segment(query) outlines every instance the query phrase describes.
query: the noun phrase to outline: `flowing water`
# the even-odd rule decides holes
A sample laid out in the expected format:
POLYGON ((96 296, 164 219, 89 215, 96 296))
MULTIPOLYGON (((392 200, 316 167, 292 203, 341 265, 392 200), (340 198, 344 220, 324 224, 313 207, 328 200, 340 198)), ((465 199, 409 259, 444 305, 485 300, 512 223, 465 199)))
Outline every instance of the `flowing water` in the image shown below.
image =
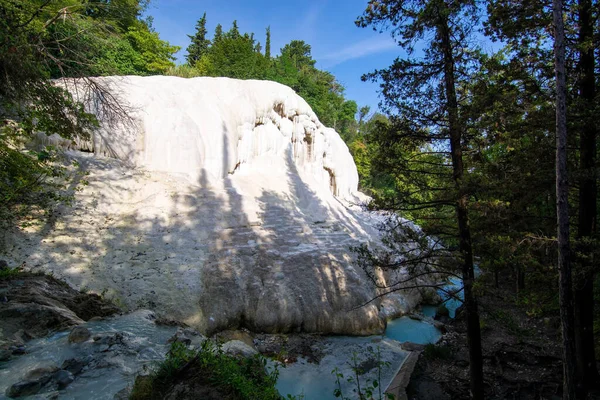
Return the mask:
POLYGON ((109 349, 107 345, 101 345, 90 342, 79 344, 68 344, 68 332, 61 332, 48 337, 27 342, 27 354, 16 357, 6 363, 0 363, 0 399, 7 399, 5 395, 6 389, 16 382, 21 381, 26 373, 36 368, 52 366, 60 367, 64 361, 75 358, 93 360, 94 368, 84 372, 60 394, 60 399, 82 399, 91 400, 112 399, 117 392, 132 384, 135 377, 144 367, 163 359, 168 349, 167 341, 175 332, 177 328, 157 326, 152 320, 152 313, 148 311, 139 311, 132 313, 99 321, 89 322, 84 325, 95 335, 99 333, 122 333, 124 345, 114 346, 109 349))

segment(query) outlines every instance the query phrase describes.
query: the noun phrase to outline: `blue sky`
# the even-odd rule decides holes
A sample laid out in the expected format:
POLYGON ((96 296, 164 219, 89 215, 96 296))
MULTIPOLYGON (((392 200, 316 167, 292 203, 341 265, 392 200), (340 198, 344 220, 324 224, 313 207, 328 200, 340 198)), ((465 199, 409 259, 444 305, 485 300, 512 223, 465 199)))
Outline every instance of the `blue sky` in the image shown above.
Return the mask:
POLYGON ((317 67, 332 72, 346 88, 346 97, 355 100, 360 106, 369 104, 374 112, 378 102, 377 85, 360 81, 361 75, 375 69, 387 67, 401 52, 387 33, 379 34, 368 28, 357 28, 353 22, 363 11, 367 4, 367 0, 308 0, 304 1, 240 0, 152 0, 147 14, 154 16, 154 26, 162 38, 183 48, 177 55, 179 60, 184 61, 185 49, 189 44, 189 38, 185 35, 194 33, 196 21, 206 12, 207 16, 207 28, 211 36, 216 25, 221 22, 225 31, 229 29, 233 20, 237 20, 241 32, 253 32, 264 48, 266 26, 271 26, 272 42, 272 53, 276 55, 285 44, 294 39, 304 40, 312 46, 313 57, 317 62, 317 67))

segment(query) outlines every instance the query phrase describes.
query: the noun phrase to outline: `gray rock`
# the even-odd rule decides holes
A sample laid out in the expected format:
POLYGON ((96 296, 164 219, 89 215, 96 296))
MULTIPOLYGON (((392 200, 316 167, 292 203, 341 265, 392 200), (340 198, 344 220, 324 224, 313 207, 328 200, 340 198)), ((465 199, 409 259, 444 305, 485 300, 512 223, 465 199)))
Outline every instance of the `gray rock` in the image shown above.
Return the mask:
POLYGON ((37 394, 42 388, 42 384, 38 381, 21 381, 10 386, 5 395, 11 398, 15 398, 33 395, 37 394))
POLYGON ((123 338, 123 335, 119 333, 100 333, 93 336, 93 340, 95 344, 108 345, 112 345, 117 343, 121 343, 123 338))
POLYGON ((57 383, 59 391, 65 388, 71 383, 74 381, 74 377, 72 373, 66 370, 58 370, 53 376, 54 381, 57 383))
POLYGON ((21 381, 23 382, 18 382, 13 385, 6 390, 6 396, 14 398, 19 397, 30 396, 39 392, 42 388, 42 384, 37 381, 29 382, 31 381, 21 381))
POLYGON ((62 370, 64 370, 68 371, 74 375, 76 375, 80 373, 83 369, 89 362, 89 360, 85 359, 80 359, 72 358, 74 359, 69 359, 64 361, 61 367, 62 370))
POLYGON ((145 347, 140 350, 137 355, 138 360, 147 361, 153 360, 157 360, 161 359, 161 355, 154 349, 149 347, 145 347))
POLYGON ((9 268, 8 263, 4 260, 0 260, 0 271, 8 270, 9 268))
POLYGON ((226 343, 222 346, 222 349, 225 353, 237 356, 242 356, 248 358, 258 354, 257 350, 243 342, 238 340, 233 340, 226 343))
POLYGON ((91 336, 91 332, 85 327, 80 325, 75 327, 71 330, 71 331, 68 338, 69 343, 82 343, 87 341, 91 336))
POLYGON ((50 366, 42 367, 31 370, 25 375, 24 380, 29 381, 35 381, 40 382, 42 386, 47 383, 51 379, 53 375, 59 368, 54 365, 50 366))
POLYGON ((206 337, 202 335, 198 332, 192 329, 186 328, 178 328, 177 332, 169 339, 168 339, 167 343, 179 342, 187 346, 192 345, 196 347, 201 346, 206 339, 206 337))

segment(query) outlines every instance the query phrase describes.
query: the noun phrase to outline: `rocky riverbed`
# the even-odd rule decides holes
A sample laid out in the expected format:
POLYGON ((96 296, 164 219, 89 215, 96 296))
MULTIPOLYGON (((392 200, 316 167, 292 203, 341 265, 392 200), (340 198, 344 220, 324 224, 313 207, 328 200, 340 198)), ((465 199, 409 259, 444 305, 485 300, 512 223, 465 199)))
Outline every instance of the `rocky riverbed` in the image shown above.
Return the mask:
MULTIPOLYGON (((158 318, 152 311, 140 310, 132 313, 120 314, 117 308, 96 295, 77 292, 65 284, 51 277, 26 273, 18 273, 0 281, 2 328, 2 358, 0 362, 0 399, 28 397, 39 399, 127 399, 136 376, 148 374, 165 356, 172 342, 179 342, 191 348, 199 348, 207 338, 194 330, 174 321, 158 318)), ((353 375, 353 366, 360 365, 364 372, 363 381, 378 379, 382 385, 387 385, 408 353, 398 342, 381 336, 363 337, 330 337, 312 334, 277 335, 252 333, 246 330, 220 332, 211 339, 221 344, 224 352, 248 358, 259 353, 271 358, 269 369, 279 365, 280 373, 277 389, 283 394, 305 395, 312 399, 333 399, 336 377, 330 373, 335 368, 347 378, 353 375)), ((353 385, 343 379, 340 386, 350 395, 353 385)))

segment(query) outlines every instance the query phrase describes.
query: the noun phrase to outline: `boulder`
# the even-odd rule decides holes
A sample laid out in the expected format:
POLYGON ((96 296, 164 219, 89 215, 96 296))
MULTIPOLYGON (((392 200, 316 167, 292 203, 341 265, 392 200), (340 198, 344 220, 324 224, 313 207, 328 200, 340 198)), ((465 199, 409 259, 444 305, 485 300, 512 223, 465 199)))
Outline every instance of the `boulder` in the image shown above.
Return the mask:
POLYGON ((68 337, 68 338, 69 343, 74 343, 76 344, 85 342, 91 337, 91 333, 89 329, 83 326, 75 326, 71 331, 68 337))
POLYGON ((87 365, 88 365, 90 360, 85 358, 81 359, 76 358, 72 358, 72 359, 65 360, 61 366, 61 370, 65 370, 73 374, 73 375, 77 375, 82 372, 83 368, 87 365))
POLYGON ((105 345, 111 346, 115 344, 123 344, 125 338, 123 334, 119 332, 113 333, 112 332, 108 333, 104 332, 105 333, 99 333, 94 335, 93 338, 94 344, 105 345))
POLYGON ((42 388, 42 384, 38 381, 21 381, 23 382, 18 382, 10 386, 5 395, 11 398, 15 398, 33 395, 37 394, 42 388))
POLYGON ((119 309, 95 295, 82 293, 73 289, 63 282, 48 276, 27 273, 23 272, 16 277, 0 281, 0 300, 5 297, 10 301, 0 301, 0 320, 2 324, 0 331, 0 343, 7 342, 17 346, 25 344, 28 340, 45 336, 53 332, 64 330, 83 323, 94 315, 101 315, 106 316, 114 314, 119 309))
POLYGON ((178 342, 188 346, 200 347, 207 339, 205 336, 194 330, 189 328, 183 328, 179 327, 176 332, 172 337, 168 339, 167 343, 171 343, 178 342))
POLYGON ((68 385, 74 381, 74 375, 70 372, 66 370, 59 370, 53 375, 53 379, 56 383, 58 387, 59 390, 65 389, 68 385))
POLYGON ((36 381, 40 382, 42 386, 49 382, 52 378, 53 374, 59 369, 56 366, 52 365, 51 366, 41 367, 31 370, 24 376, 24 380, 29 381, 36 381))
POLYGON ((232 340, 222 345, 222 350, 226 353, 231 355, 240 356, 247 358, 251 357, 259 353, 257 350, 245 343, 239 340, 232 340))

